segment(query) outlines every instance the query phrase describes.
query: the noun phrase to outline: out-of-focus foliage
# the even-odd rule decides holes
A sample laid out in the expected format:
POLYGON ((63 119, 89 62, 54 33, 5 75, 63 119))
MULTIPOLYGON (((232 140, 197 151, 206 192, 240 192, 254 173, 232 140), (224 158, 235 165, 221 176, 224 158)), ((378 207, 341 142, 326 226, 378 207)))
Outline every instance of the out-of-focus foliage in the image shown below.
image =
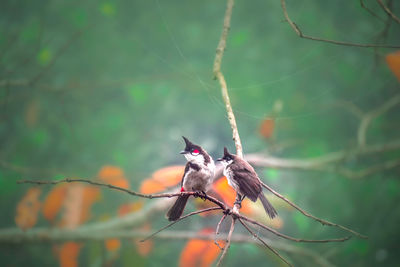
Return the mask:
MULTIPOLYGON (((155 182, 145 189, 157 190, 153 184, 160 185, 161 190, 178 183, 184 160, 178 152, 183 148, 181 134, 203 146, 215 158, 221 156, 223 147, 234 148, 218 84, 212 78, 212 64, 222 27, 226 1, 167 1, 161 0, 139 1, 72 1, 2 1, 0 15, 0 187, 1 228, 14 227, 16 222, 21 227, 76 227, 85 222, 99 222, 143 209, 151 200, 136 199, 123 193, 81 185, 40 188, 40 196, 26 185, 15 185, 18 179, 58 179, 65 176, 98 179, 138 191, 145 181, 155 182), (166 184, 153 172, 174 165, 166 184), (34 204, 26 213, 27 202, 34 204)), ((338 104, 351 102, 365 112, 376 108, 399 92, 398 52, 390 49, 368 49, 332 45, 298 38, 285 21, 278 1, 236 1, 222 69, 226 78, 245 153, 264 151, 283 158, 308 158, 355 147, 359 120, 338 104)), ((396 266, 398 262, 400 211, 397 207, 400 199, 399 167, 353 180, 334 172, 320 172, 283 169, 257 169, 260 178, 313 214, 343 224, 369 236, 368 240, 353 239, 339 244, 294 244, 314 250, 337 266, 396 266)), ((93 266, 108 264, 115 266, 176 266, 192 241, 155 240, 145 246, 137 240, 113 240, 88 242, 13 246, 1 244, 0 256, 5 266, 53 266, 59 263, 93 266)), ((386 25, 360 7, 359 1, 307 1, 287 1, 289 14, 305 33, 350 42, 400 44, 399 25, 392 22, 386 36, 382 35, 386 25)), ((271 222, 284 233, 303 238, 323 238, 342 236, 341 232, 320 225, 291 210, 277 199, 271 198, 278 211, 280 220, 271 222)), ((233 244, 226 260, 226 266, 279 265, 274 256, 255 246, 247 244, 233 244)), ((400 118, 397 106, 373 122, 367 135, 367 144, 383 143, 399 138, 400 118)), ((368 167, 381 161, 400 158, 399 150, 382 155, 347 159, 339 166, 357 170, 368 167)), ((219 218, 198 216, 176 225, 171 229, 197 232, 210 227, 215 228, 219 218)), ((297 266, 314 266, 308 257, 286 253, 297 266)), ((157 229, 167 223, 161 212, 144 229, 157 229)), ((374 1, 363 1, 385 21, 387 16, 374 1)), ((400 4, 393 0, 393 11, 400 15, 400 4)), ((191 199, 186 213, 199 204, 191 199)), ((234 231, 244 233, 240 226, 234 231)))

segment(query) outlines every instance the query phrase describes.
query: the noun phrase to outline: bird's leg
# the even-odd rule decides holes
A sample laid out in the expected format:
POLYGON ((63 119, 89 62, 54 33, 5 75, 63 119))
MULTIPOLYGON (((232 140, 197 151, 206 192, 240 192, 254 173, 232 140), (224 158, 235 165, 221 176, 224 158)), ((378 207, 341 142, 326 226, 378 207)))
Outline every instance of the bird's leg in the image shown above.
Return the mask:
POLYGON ((203 191, 195 191, 194 189, 192 190, 196 193, 193 195, 195 198, 199 197, 203 200, 206 200, 207 194, 206 195, 205 191, 201 190, 203 191))
POLYGON ((241 203, 245 196, 242 196, 238 193, 237 192, 236 198, 234 204, 234 205, 238 205, 239 207, 240 209, 241 207, 241 203))
POLYGON ((203 197, 200 197, 205 201, 207 197, 207 196, 206 192, 202 190, 201 192, 203 195, 203 197))

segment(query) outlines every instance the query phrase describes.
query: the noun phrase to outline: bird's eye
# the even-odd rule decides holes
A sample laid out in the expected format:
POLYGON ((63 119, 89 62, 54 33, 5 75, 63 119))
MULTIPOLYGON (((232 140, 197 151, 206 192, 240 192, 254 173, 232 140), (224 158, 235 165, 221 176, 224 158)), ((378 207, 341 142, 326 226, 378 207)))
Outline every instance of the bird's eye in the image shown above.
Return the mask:
POLYGON ((193 155, 195 155, 199 154, 199 150, 198 149, 194 149, 192 152, 193 155))

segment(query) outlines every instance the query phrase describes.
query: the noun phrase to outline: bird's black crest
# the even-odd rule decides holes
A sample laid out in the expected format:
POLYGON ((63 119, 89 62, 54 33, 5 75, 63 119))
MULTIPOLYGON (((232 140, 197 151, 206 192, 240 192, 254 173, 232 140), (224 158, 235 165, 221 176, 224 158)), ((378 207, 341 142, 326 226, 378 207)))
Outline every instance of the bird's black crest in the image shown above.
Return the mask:
POLYGON ((227 148, 225 146, 224 148, 224 154, 222 159, 227 161, 229 160, 233 160, 234 158, 232 154, 230 153, 229 152, 227 148))
POLYGON ((181 137, 184 139, 186 146, 184 150, 190 152, 191 152, 196 149, 200 151, 202 151, 202 148, 199 146, 194 144, 185 137, 183 136, 181 137))

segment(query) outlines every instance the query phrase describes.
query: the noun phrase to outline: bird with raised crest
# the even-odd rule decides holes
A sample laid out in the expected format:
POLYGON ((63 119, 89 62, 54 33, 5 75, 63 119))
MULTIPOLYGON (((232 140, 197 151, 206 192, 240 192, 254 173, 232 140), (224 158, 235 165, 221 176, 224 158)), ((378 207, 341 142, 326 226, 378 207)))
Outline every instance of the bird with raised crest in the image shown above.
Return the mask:
POLYGON ((268 201, 263 192, 262 183, 254 169, 248 162, 236 155, 229 153, 226 147, 224 147, 224 153, 223 157, 218 159, 224 166, 224 170, 223 172, 227 179, 230 186, 235 190, 237 194, 235 204, 241 205, 242 200, 247 197, 254 202, 259 198, 268 216, 272 219, 277 215, 276 211, 269 201, 268 201))
MULTIPOLYGON (((184 155, 187 161, 181 183, 181 192, 185 192, 189 191, 194 192, 199 192, 205 196, 213 181, 215 170, 215 165, 213 160, 209 154, 201 147, 190 142, 186 137, 182 136, 186 145, 184 150, 179 153, 184 155)), ((169 221, 175 221, 181 217, 189 197, 189 195, 182 195, 177 198, 174 204, 169 210, 166 215, 169 221)))

